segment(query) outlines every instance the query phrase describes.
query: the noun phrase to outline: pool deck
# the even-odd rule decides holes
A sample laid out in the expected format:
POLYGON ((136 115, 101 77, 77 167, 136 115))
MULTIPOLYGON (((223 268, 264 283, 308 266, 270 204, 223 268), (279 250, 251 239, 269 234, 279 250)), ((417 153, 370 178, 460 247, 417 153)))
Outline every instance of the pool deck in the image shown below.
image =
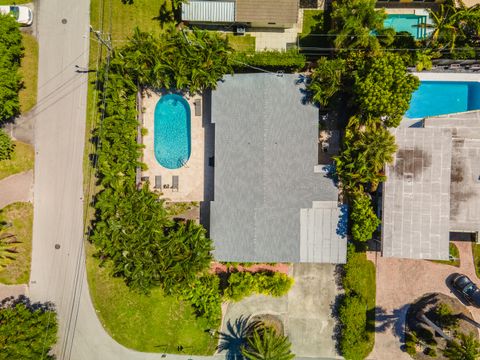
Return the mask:
POLYGON ((452 72, 413 72, 412 74, 418 77, 422 81, 451 81, 480 82, 480 73, 452 72))
POLYGON ((142 177, 149 177, 150 185, 150 190, 156 190, 162 193, 160 197, 173 202, 199 202, 204 200, 204 129, 202 125, 202 116, 195 116, 195 111, 193 103, 195 99, 201 99, 201 96, 185 97, 190 106, 191 118, 191 155, 185 166, 177 169, 167 169, 160 165, 155 158, 154 151, 154 113, 156 105, 162 94, 148 89, 143 95, 143 127, 147 129, 148 133, 143 138, 143 143, 145 147, 143 154, 143 162, 147 165, 148 169, 142 172, 142 177), (172 176, 179 176, 179 187, 177 192, 171 189, 172 181, 172 176), (155 181, 155 176, 160 175, 162 179, 162 189, 154 189, 155 181), (163 188, 163 185, 168 185, 170 188, 163 188))

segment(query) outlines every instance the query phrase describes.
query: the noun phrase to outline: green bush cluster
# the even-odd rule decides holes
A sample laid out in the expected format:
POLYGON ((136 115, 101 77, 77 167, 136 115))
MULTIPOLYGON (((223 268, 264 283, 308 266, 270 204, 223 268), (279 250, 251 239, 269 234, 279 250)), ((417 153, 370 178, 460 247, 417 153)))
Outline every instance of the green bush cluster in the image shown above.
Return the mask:
POLYGON ((416 345, 418 341, 418 339, 414 331, 410 331, 412 332, 407 332, 405 336, 405 350, 408 354, 412 356, 416 355, 416 345))
POLYGON ((440 304, 436 306, 434 312, 435 320, 440 327, 447 329, 454 329, 458 327, 459 323, 459 319, 457 315, 453 314, 452 309, 448 305, 444 303, 440 303, 440 304))
POLYGON ((257 67, 272 71, 277 71, 294 72, 300 70, 305 66, 306 58, 296 49, 290 49, 285 51, 269 50, 251 53, 234 53, 231 58, 231 64, 236 70, 240 70, 244 69, 249 71, 253 70, 249 66, 257 67))
POLYGON ((20 107, 18 93, 21 87, 21 78, 18 70, 20 66, 20 61, 24 52, 21 33, 18 24, 12 16, 0 14, 0 125, 4 122, 20 113, 20 107))
POLYGON ((205 317, 211 324, 217 324, 219 319, 221 319, 221 307, 222 299, 220 285, 220 279, 217 275, 211 274, 207 274, 197 278, 189 284, 180 286, 177 290, 181 298, 191 303, 196 312, 197 316, 205 317))
POLYGON ((375 231, 380 224, 380 221, 373 210, 370 196, 363 192, 359 192, 358 195, 353 197, 350 219, 351 223, 351 231, 353 240, 359 242, 364 242, 370 240, 374 231, 375 231))
POLYGON ((102 124, 95 131, 94 136, 98 139, 97 158, 99 184, 102 190, 97 194, 95 202, 96 215, 91 238, 97 249, 96 255, 103 261, 111 261, 113 265, 113 275, 122 277, 130 287, 145 292, 154 286, 161 286, 169 293, 179 284, 188 284, 195 281, 197 274, 207 269, 212 259, 212 241, 206 237, 204 228, 190 221, 185 223, 172 221, 158 195, 149 191, 148 186, 137 189, 135 182, 136 168, 146 166, 139 161, 142 147, 136 140, 138 122, 136 104, 138 86, 153 86, 195 92, 211 87, 215 87, 219 78, 230 69, 226 64, 229 52, 226 41, 209 32, 195 31, 183 34, 175 30, 167 31, 160 39, 136 29, 132 39, 122 48, 113 52, 109 66, 102 71, 99 79, 109 79, 100 83, 101 95, 105 100, 101 108, 103 115, 102 124))
POLYGON ((244 272, 237 272, 231 273, 228 279, 228 285, 224 291, 225 298, 231 300, 238 301, 245 297, 252 295, 256 293, 278 297, 286 294, 293 284, 293 279, 287 275, 282 273, 266 271, 261 271, 252 273, 246 271, 244 272))
POLYGON ((348 360, 356 360, 364 359, 371 351, 373 347, 374 337, 374 319, 375 297, 375 268, 372 262, 367 260, 365 253, 356 251, 354 245, 350 244, 348 245, 347 263, 344 267, 344 272, 342 278, 343 287, 345 291, 345 295, 340 302, 338 309, 338 316, 341 327, 339 344, 342 355, 348 360))
POLYGON ((16 359, 29 360, 48 359, 53 360, 55 356, 49 355, 50 351, 57 340, 57 332, 58 326, 56 313, 51 303, 42 304, 40 303, 31 304, 28 298, 21 297, 14 299, 12 298, 3 300, 0 306, 0 359, 16 359))
POLYGON ((9 135, 5 133, 4 129, 0 129, 0 161, 2 160, 6 160, 10 159, 13 153, 15 145, 12 141, 9 135))
MULTIPOLYGON (((0 126, 8 120, 16 116, 20 113, 20 106, 18 93, 21 88, 21 77, 19 73, 20 61, 23 56, 24 52, 21 33, 18 24, 12 16, 0 14, 0 126)), ((9 136, 0 128, 0 161, 10 159, 13 152, 14 146, 9 136)))

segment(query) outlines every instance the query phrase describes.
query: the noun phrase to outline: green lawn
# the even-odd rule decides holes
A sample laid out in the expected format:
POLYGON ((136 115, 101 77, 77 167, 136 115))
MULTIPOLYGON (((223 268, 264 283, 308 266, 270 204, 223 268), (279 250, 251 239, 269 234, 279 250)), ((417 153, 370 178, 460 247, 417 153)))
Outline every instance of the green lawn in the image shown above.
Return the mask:
POLYGON ((325 43, 327 38, 318 36, 313 36, 310 34, 320 34, 324 32, 323 14, 323 10, 304 10, 302 33, 299 35, 300 46, 306 47, 321 46, 325 43))
POLYGON ((15 149, 11 159, 9 160, 4 160, 0 161, 0 180, 14 174, 22 172, 33 168, 34 164, 34 148, 30 145, 18 141, 14 141, 15 149))
POLYGON ((33 205, 30 203, 14 203, 0 210, 0 220, 12 223, 12 226, 3 230, 0 234, 9 233, 14 234, 21 243, 15 245, 18 252, 15 256, 15 260, 9 261, 5 267, 0 269, 0 283, 7 284, 27 284, 29 280, 30 272, 32 241, 33 211, 33 205))
POLYGON ((37 89, 38 67, 38 44, 35 38, 31 34, 22 33, 22 41, 25 48, 25 56, 22 58, 20 71, 23 83, 23 88, 20 90, 19 95, 20 104, 22 113, 25 113, 32 109, 35 105, 37 100, 37 89))
POLYGON ((106 330, 116 341, 125 346, 132 349, 145 352, 155 352, 178 353, 177 346, 183 346, 185 353, 199 355, 209 355, 214 353, 217 341, 207 333, 209 328, 204 320, 196 318, 190 305, 164 295, 160 289, 156 289, 148 296, 132 292, 120 278, 112 278, 108 272, 108 268, 99 268, 97 259, 92 257, 93 245, 87 245, 87 270, 90 294, 99 317, 106 330))
POLYGON ((472 244, 472 251, 474 259, 475 268, 477 277, 479 277, 480 279, 480 245, 477 245, 474 241, 472 244))
POLYGON ((455 244, 451 243, 449 245, 449 255, 457 260, 450 261, 450 260, 443 261, 439 260, 434 260, 434 262, 453 266, 458 267, 460 266, 459 253, 458 249, 455 244))
POLYGON ((249 53, 253 53, 255 50, 255 37, 251 36, 252 35, 247 34, 243 36, 236 36, 233 34, 228 34, 227 37, 230 45, 235 51, 249 53))
POLYGON ((0 5, 7 5, 18 4, 16 5, 22 4, 34 2, 31 0, 0 0, 0 5))

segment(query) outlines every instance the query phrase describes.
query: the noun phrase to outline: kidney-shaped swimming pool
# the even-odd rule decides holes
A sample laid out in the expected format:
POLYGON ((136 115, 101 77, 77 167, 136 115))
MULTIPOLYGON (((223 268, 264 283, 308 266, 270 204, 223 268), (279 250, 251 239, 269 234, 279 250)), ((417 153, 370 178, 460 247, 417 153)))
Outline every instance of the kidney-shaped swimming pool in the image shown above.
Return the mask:
POLYGON ((191 140, 190 107, 188 103, 182 96, 174 94, 162 95, 155 108, 154 117, 154 147, 155 157, 159 164, 164 167, 170 169, 176 169, 181 167, 188 161, 191 151, 191 140))

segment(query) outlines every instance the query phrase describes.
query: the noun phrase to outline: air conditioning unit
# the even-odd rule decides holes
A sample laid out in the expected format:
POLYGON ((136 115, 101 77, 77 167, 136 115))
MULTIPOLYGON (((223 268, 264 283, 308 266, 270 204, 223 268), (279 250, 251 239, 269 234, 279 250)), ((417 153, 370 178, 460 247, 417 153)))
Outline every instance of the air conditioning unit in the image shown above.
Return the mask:
POLYGON ((246 27, 244 26, 236 26, 235 30, 235 34, 238 35, 243 35, 241 36, 245 35, 246 31, 246 27))

